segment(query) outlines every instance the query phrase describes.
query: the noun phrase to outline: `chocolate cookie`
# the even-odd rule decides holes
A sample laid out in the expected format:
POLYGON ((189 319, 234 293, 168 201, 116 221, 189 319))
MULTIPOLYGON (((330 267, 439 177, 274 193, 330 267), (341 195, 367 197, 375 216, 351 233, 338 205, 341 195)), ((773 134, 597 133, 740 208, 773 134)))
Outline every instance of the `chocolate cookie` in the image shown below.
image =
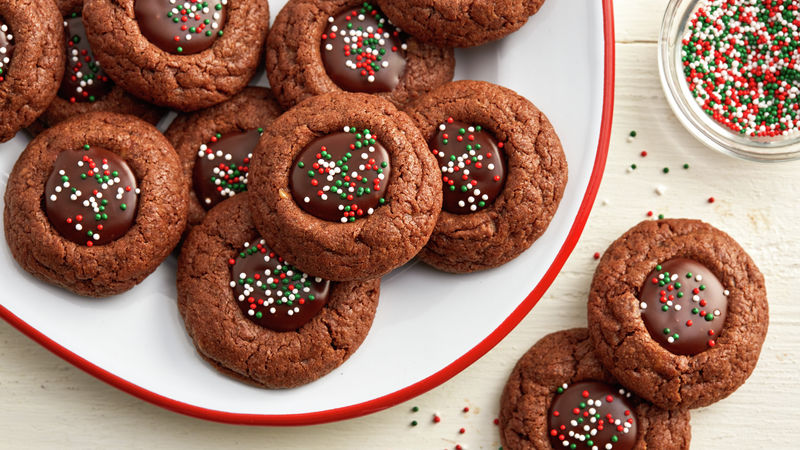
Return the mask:
POLYGON ((111 78, 125 90, 151 103, 184 111, 194 111, 222 102, 239 92, 247 85, 256 70, 269 26, 268 0, 211 0, 204 2, 186 2, 182 8, 175 7, 175 0, 86 0, 83 12, 87 33, 97 59, 111 78))
POLYGON ((62 35, 62 20, 55 4, 50 0, 0 0, 0 142, 4 142, 12 138, 19 130, 28 126, 46 109, 55 96, 64 72, 65 51, 62 35))
POLYGON ((290 0, 277 16, 267 43, 267 74, 274 93, 281 104, 288 108, 307 98, 324 93, 344 91, 374 93, 401 105, 443 83, 452 80, 455 62, 453 50, 424 44, 392 25, 374 3, 361 0, 290 0))
POLYGON ((502 395, 499 423, 503 448, 508 450, 577 448, 613 450, 648 449, 688 449, 691 437, 690 414, 687 410, 673 411, 663 410, 638 398, 621 388, 610 374, 605 371, 593 353, 592 345, 585 327, 551 333, 538 341, 518 362, 509 378, 502 395))
POLYGON ((38 120, 40 124, 39 130, 52 126, 68 118, 89 112, 102 111, 122 113, 133 115, 155 125, 164 114, 164 110, 142 101, 128 94, 112 81, 95 58, 88 41, 81 16, 83 0, 63 0, 58 2, 60 11, 64 18, 64 36, 67 52, 65 74, 57 95, 47 109, 38 120))
POLYGON ((341 365, 363 342, 371 326, 378 302, 380 281, 376 279, 362 282, 332 282, 304 273, 274 253, 258 233, 252 220, 246 192, 221 203, 210 211, 201 225, 194 227, 183 246, 178 265, 178 307, 184 319, 187 331, 194 341, 199 354, 218 369, 241 380, 269 388, 291 388, 314 381, 341 365))
POLYGON ((430 241, 420 254, 422 261, 443 271, 459 273, 470 272, 499 266, 511 260, 528 248, 546 229, 556 211, 564 191, 568 176, 567 164, 560 141, 547 117, 529 101, 508 89, 485 82, 459 81, 443 85, 412 103, 406 110, 419 128, 437 162, 444 199, 444 207, 430 241))
POLYGON ((14 257, 24 269, 40 279, 86 296, 103 297, 124 292, 140 282, 158 267, 179 241, 186 223, 187 188, 178 158, 168 141, 152 126, 134 117, 110 113, 90 113, 63 122, 37 136, 19 157, 10 175, 6 189, 4 217, 6 239, 14 257))
POLYGON ((600 361, 624 386, 665 409, 694 408, 708 405, 728 396, 744 383, 755 367, 768 327, 768 306, 763 276, 745 251, 728 234, 697 220, 669 219, 642 222, 627 232, 608 248, 596 270, 588 302, 589 329, 600 361))
POLYGON ((255 223, 270 246, 302 269, 328 279, 340 281, 358 280, 378 277, 410 260, 427 243, 441 208, 442 196, 436 162, 412 121, 388 101, 369 94, 331 93, 308 99, 276 120, 265 132, 254 155, 248 184, 255 223))
POLYGON ((535 14, 545 1, 542 0, 377 0, 381 8, 393 22, 423 42, 444 47, 472 47, 502 38, 522 27, 531 15, 535 14))
POLYGON ((249 87, 224 103, 195 113, 179 115, 171 124, 166 134, 181 159, 183 170, 192 187, 189 196, 189 225, 194 226, 202 221, 207 211, 220 202, 246 189, 250 158, 264 128, 282 113, 281 108, 273 98, 269 89, 254 87, 249 87))

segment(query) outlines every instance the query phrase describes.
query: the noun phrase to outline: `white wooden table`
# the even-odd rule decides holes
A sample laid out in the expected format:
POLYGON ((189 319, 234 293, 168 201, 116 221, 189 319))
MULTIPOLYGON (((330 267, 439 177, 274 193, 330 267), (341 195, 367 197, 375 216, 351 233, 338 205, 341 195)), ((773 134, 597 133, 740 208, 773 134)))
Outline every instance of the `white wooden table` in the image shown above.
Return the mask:
POLYGON ((264 428, 221 425, 186 417, 157 408, 106 385, 59 359, 0 320, 0 448, 177 448, 271 448, 296 449, 364 448, 453 449, 457 443, 468 449, 497 449, 500 441, 495 424, 500 394, 508 374, 519 357, 545 333, 585 325, 585 301, 595 264, 593 253, 603 251, 611 241, 651 212, 672 217, 701 218, 730 233, 749 252, 766 276, 772 320, 759 364, 748 383, 727 399, 692 413, 693 448, 797 448, 797 440, 792 431, 800 416, 797 400, 800 392, 800 304, 794 294, 792 277, 800 274, 800 206, 800 163, 769 165, 735 160, 702 147, 677 123, 665 101, 657 75, 656 42, 665 0, 620 0, 616 2, 617 74, 614 128, 604 180, 583 237, 558 278, 531 314, 495 349, 449 382, 416 399, 371 416, 333 424, 301 428, 264 428), (628 143, 626 138, 631 129, 639 132, 636 141, 628 143), (430 420, 438 412, 443 420, 436 425, 430 420), (634 163, 639 167, 630 173, 625 169, 634 163), (666 190, 661 196, 655 191, 660 185, 666 190), (415 428, 408 425, 413 419, 420 423, 415 428), (771 424, 782 425, 778 430, 768 429, 771 424), (645 149, 648 157, 638 156, 645 149))

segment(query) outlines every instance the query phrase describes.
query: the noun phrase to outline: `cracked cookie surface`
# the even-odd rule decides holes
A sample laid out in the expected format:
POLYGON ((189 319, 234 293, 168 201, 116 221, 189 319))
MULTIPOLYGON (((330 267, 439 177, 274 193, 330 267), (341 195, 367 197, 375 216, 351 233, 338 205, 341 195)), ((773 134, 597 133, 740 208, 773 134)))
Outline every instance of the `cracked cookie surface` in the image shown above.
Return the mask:
POLYGON ((188 333, 192 338, 200 356, 224 373, 246 382, 268 388, 291 388, 312 382, 338 367, 353 354, 364 340, 371 326, 378 303, 380 281, 376 279, 362 282, 331 283, 328 301, 319 313, 297 331, 278 332, 262 327, 249 319, 242 313, 230 285, 231 275, 229 260, 239 253, 244 242, 257 242, 260 236, 253 224, 246 192, 221 203, 210 211, 203 222, 192 230, 183 246, 178 265, 178 306, 188 333))
MULTIPOLYGON (((212 205, 218 203, 224 197, 216 196, 210 201, 199 198, 194 185, 194 175, 200 152, 205 153, 216 150, 214 143, 218 134, 224 137, 234 133, 255 132, 266 127, 283 112, 268 88, 247 87, 243 91, 224 103, 194 113, 178 115, 164 134, 173 145, 181 160, 183 172, 192 185, 189 195, 189 227, 195 226, 201 222, 212 205)), ((221 154, 211 162, 232 165, 226 154, 221 154)))
POLYGON ((435 45, 449 47, 472 47, 502 38, 522 27, 531 15, 535 14, 545 1, 543 0, 379 0, 377 1, 392 21, 422 41, 435 45))
MULTIPOLYGON (((13 256, 24 269, 38 278, 85 296, 104 297, 121 293, 133 287, 154 271, 176 246, 186 225, 187 209, 187 183, 182 174, 178 158, 169 142, 155 127, 132 116, 101 112, 83 115, 63 122, 37 136, 21 154, 10 174, 5 194, 4 220, 6 239, 13 256), (54 167, 62 153, 75 152, 85 148, 106 149, 122 159, 132 172, 139 190, 135 216, 132 226, 120 237, 103 245, 90 246, 74 242, 59 233, 49 219, 44 199, 54 194, 45 190, 48 178, 54 175, 54 167)), ((86 218, 72 217, 68 220, 82 223, 89 240, 89 224, 108 228, 115 212, 115 198, 128 198, 123 184, 112 184, 104 175, 112 179, 123 174, 99 172, 106 163, 97 160, 97 171, 80 180, 73 179, 74 186, 62 185, 55 189, 61 201, 83 202, 86 218), (95 182, 92 192, 76 192, 87 182, 95 182)), ((85 168, 93 164, 86 159, 76 164, 85 168)))
POLYGON ((13 46, 2 45, 0 72, 0 143, 11 139, 20 130, 32 124, 47 108, 56 95, 64 73, 65 53, 62 19, 56 6, 51 0, 0 0, 0 27, 5 28, 3 41, 9 40, 13 46))
POLYGON ((65 26, 67 46, 67 67, 59 92, 44 112, 33 125, 26 128, 30 133, 35 135, 47 128, 72 117, 91 112, 105 111, 133 115, 154 125, 164 116, 164 110, 141 100, 125 92, 120 86, 116 85, 104 74, 103 70, 95 60, 90 48, 80 16, 84 0, 61 0, 56 2, 63 17, 65 26), (87 74, 93 78, 92 83, 98 84, 96 76, 104 77, 102 93, 93 98, 87 97, 81 100, 81 92, 75 88, 86 86, 87 74))
POLYGON ((381 276, 412 259, 425 244, 434 228, 442 204, 441 181, 435 160, 418 130, 409 117, 388 101, 374 95, 350 93, 331 93, 308 99, 277 119, 265 131, 253 157, 248 185, 255 223, 270 247, 304 271, 327 279, 341 281, 367 279, 381 276), (307 180, 319 183, 307 197, 319 196, 321 200, 339 203, 347 222, 326 220, 309 213, 299 205, 289 183, 295 170, 308 171, 307 180), (297 158, 319 139, 345 130, 355 135, 351 156, 336 160, 322 147, 318 148, 319 167, 308 166, 297 158), (373 149, 369 142, 376 137, 389 155, 390 176, 384 181, 370 161, 373 149), (361 188, 373 190, 378 187, 384 194, 378 207, 368 208, 359 202, 361 188), (366 209, 362 214, 352 215, 359 209, 366 209))
MULTIPOLYGON (((527 249, 544 233, 557 209, 566 186, 568 175, 567 163, 559 138, 546 116, 529 101, 510 90, 487 82, 471 81, 458 81, 443 85, 409 105, 406 110, 419 128, 424 138, 432 144, 431 151, 441 151, 457 142, 462 136, 447 136, 447 145, 442 146, 442 132, 449 118, 474 125, 495 138, 503 153, 506 164, 503 188, 492 201, 486 196, 487 204, 481 209, 456 213, 443 210, 430 240, 420 254, 421 260, 438 269, 449 272, 465 273, 499 266, 511 260, 527 249)), ((454 187, 459 187, 464 169, 475 171, 478 164, 486 164, 491 159, 481 160, 487 154, 481 151, 469 161, 449 173, 445 171, 449 159, 459 160, 453 156, 443 159, 444 154, 436 155, 440 189, 443 189, 442 175, 458 180, 454 187)), ((464 143, 481 141, 472 139, 472 133, 465 129, 464 143)), ((480 191, 473 201, 478 203, 486 193, 480 191)))
MULTIPOLYGON (((329 75, 322 55, 343 51, 326 32, 330 32, 329 22, 349 9, 358 12, 366 3, 362 0, 290 0, 277 16, 267 41, 266 63, 269 80, 276 97, 284 107, 289 108, 310 97, 331 92, 342 92, 343 88, 333 80, 343 78, 329 75)), ((455 61, 453 50, 424 44, 413 37, 404 38, 406 49, 396 49, 386 44, 395 37, 389 36, 373 49, 355 49, 359 56, 337 61, 344 70, 346 64, 359 65, 363 56, 374 54, 380 56, 381 60, 376 62, 379 68, 384 63, 388 64, 375 74, 369 74, 370 67, 365 67, 364 78, 375 76, 374 83, 362 84, 353 80, 343 85, 351 87, 361 84, 364 89, 359 92, 380 90, 376 94, 398 105, 402 105, 441 84, 453 80, 455 61), (384 75, 399 68, 404 58, 405 62, 403 72, 394 75, 389 92, 375 87, 382 84, 384 75), (396 50, 404 55, 400 61, 393 58, 396 50)), ((349 45, 360 46, 363 36, 352 36, 357 42, 346 41, 349 45)), ((362 73, 360 67, 352 73, 362 73)), ((366 2, 371 8, 375 3, 366 2)), ((346 30, 336 29, 340 34, 346 30)))
MULTIPOLYGON (((503 391, 499 419, 499 426, 503 448, 511 450, 530 449, 552 450, 548 423, 549 411, 562 386, 587 381, 594 381, 616 386, 617 382, 602 366, 593 353, 592 343, 585 327, 556 332, 545 336, 523 355, 514 368, 503 391)), ((632 448, 642 450, 650 448, 668 450, 688 449, 691 437, 690 414, 687 410, 672 411, 664 410, 633 396, 626 399, 632 406, 638 432, 632 448)))
POLYGON ((226 19, 218 31, 224 32, 208 48, 193 54, 174 54, 161 49, 141 33, 134 8, 135 0, 85 0, 83 12, 84 22, 91 45, 97 59, 113 80, 127 91, 150 103, 183 111, 192 111, 208 107, 226 100, 245 88, 254 74, 260 60, 269 26, 269 10, 267 0, 240 0, 225 5, 226 19))
MULTIPOLYGON (((709 405, 728 396, 744 383, 755 368, 768 327, 768 306, 764 278, 749 255, 727 234, 702 221, 683 219, 667 219, 655 221, 644 221, 627 231, 606 250, 595 272, 588 303, 588 320, 590 332, 599 360, 622 384, 640 396, 664 408, 694 408, 709 405), (669 308, 665 298, 664 305, 653 299, 640 299, 640 291, 650 275, 658 266, 676 258, 684 258, 701 264, 721 283, 727 294, 727 314, 719 317, 725 322, 720 332, 710 331, 711 343, 705 349, 694 354, 679 354, 669 351, 669 345, 659 341, 650 334, 643 319, 642 304, 650 300, 654 302, 648 309, 655 307, 669 308)), ((703 294, 698 288, 698 298, 674 299, 674 305, 683 306, 681 313, 695 305, 702 309, 703 294)), ((710 310, 705 315, 713 319, 715 311, 710 310)), ((681 332, 689 330, 681 324, 681 332)))

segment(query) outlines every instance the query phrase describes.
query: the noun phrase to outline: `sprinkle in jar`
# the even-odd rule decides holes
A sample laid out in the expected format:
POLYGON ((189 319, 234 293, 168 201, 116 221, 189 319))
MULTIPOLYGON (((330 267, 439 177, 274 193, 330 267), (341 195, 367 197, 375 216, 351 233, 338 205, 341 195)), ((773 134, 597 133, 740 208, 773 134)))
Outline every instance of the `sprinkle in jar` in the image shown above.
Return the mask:
POLYGON ((797 135, 800 128, 800 102, 797 97, 800 92, 800 68, 798 64, 800 43, 800 2, 792 0, 704 0, 691 16, 681 42, 681 61, 683 73, 693 98, 705 114, 734 133, 753 138, 769 138, 797 135))

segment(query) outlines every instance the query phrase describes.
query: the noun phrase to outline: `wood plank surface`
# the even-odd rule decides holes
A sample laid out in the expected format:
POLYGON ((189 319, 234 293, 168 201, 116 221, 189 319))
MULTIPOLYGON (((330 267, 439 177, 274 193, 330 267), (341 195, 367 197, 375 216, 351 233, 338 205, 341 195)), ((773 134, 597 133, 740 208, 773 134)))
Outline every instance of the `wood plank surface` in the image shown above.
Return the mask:
POLYGON ((493 421, 497 414, 500 393, 514 363, 532 344, 549 332, 586 325, 585 301, 595 264, 593 253, 603 251, 612 240, 645 217, 648 210, 671 217, 691 217, 706 220, 731 234, 751 255, 766 276, 771 312, 769 333, 758 366, 748 383, 727 399, 692 413, 693 448, 797 448, 793 433, 764 430, 767 424, 788 424, 800 422, 800 408, 796 405, 800 375, 800 303, 794 296, 793 276, 800 274, 799 163, 761 164, 736 160, 704 148, 685 131, 670 112, 658 79, 655 46, 666 0, 620 0, 616 2, 617 60, 617 90, 613 134, 606 172, 596 204, 580 242, 556 281, 533 312, 498 346, 470 368, 438 388, 407 403, 367 417, 327 425, 299 428, 265 428, 222 425, 189 418, 155 407, 108 386, 59 359, 0 320, 0 448, 254 448, 319 449, 342 448, 429 449, 454 448, 457 443, 469 449, 498 449, 500 439, 493 421), (639 132, 636 141, 627 142, 626 137, 631 129, 639 132), (430 421, 435 411, 443 418, 438 425, 430 421), (635 172, 625 170, 632 163, 639 165, 635 172), (409 427, 411 420, 419 420, 419 427, 409 427), (415 414, 409 410, 414 404, 421 409, 415 414), (470 413, 461 413, 463 406, 470 406, 470 413), (641 150, 648 150, 647 158, 639 156, 641 150), (655 191, 661 185, 663 196, 655 191))

